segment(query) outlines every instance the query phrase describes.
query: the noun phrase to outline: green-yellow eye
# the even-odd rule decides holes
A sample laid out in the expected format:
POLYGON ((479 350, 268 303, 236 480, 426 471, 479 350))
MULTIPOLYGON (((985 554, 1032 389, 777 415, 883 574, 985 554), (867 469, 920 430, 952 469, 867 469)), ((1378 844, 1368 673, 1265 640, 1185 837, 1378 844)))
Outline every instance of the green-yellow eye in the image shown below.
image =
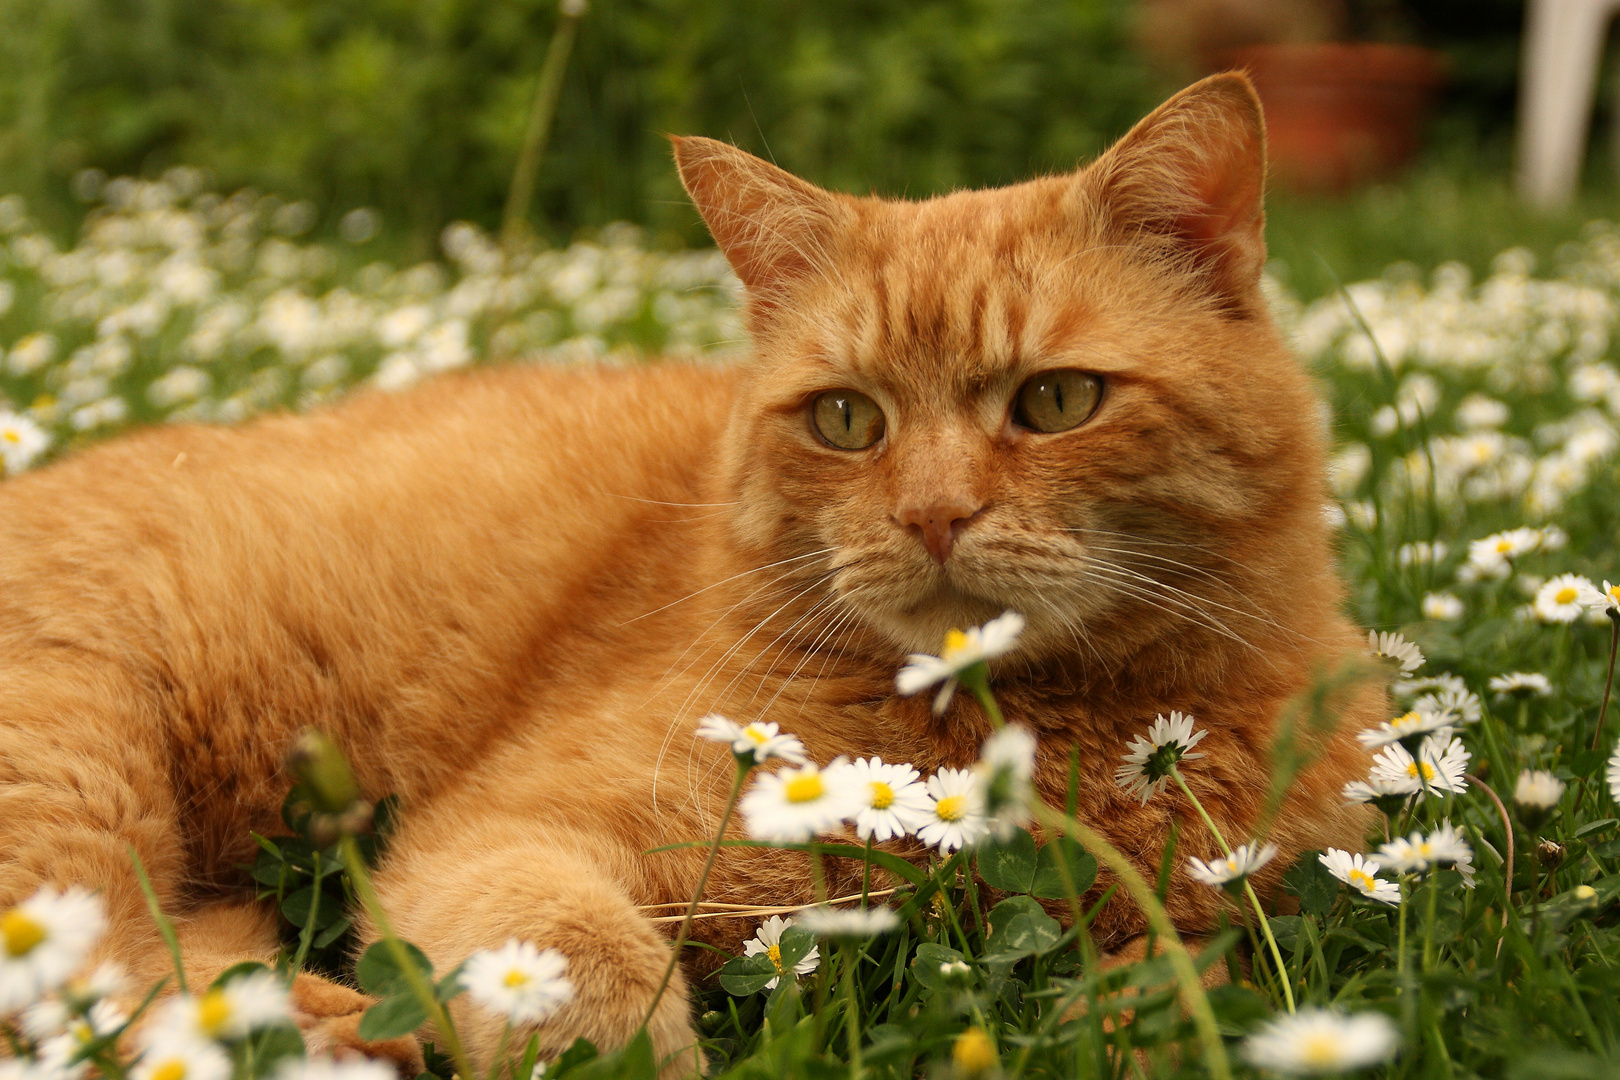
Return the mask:
POLYGON ((1075 427, 1086 420, 1095 412, 1102 396, 1102 381, 1098 376, 1077 370, 1055 370, 1042 373, 1031 378, 1019 389, 1015 397, 1013 419, 1020 425, 1040 432, 1051 433, 1064 431, 1075 427))
POLYGON ((885 427, 884 414, 871 399, 855 391, 841 389, 822 393, 815 398, 811 406, 811 420, 818 434, 833 447, 846 450, 858 450, 870 447, 882 437, 885 427))

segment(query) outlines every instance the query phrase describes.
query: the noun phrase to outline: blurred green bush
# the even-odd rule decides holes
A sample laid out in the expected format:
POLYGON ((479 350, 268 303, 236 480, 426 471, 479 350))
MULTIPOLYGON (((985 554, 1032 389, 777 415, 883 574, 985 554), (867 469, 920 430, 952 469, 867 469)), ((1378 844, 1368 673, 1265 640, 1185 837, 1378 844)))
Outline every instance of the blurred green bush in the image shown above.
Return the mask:
MULTIPOLYGON (((639 221, 674 239, 697 240, 702 234, 670 167, 665 133, 699 133, 731 140, 819 182, 848 189, 921 195, 960 186, 998 183, 1070 166, 1122 132, 1164 92, 1130 49, 1129 3, 1122 0, 596 0, 582 27, 537 193, 536 225, 553 239, 618 218, 639 221)), ((369 204, 428 246, 443 222, 462 218, 493 226, 502 205, 557 5, 550 0, 0 0, 0 184, 69 224, 71 179, 84 168, 150 176, 175 163, 206 168, 224 189, 248 185, 317 203, 329 221, 349 208, 369 204)))

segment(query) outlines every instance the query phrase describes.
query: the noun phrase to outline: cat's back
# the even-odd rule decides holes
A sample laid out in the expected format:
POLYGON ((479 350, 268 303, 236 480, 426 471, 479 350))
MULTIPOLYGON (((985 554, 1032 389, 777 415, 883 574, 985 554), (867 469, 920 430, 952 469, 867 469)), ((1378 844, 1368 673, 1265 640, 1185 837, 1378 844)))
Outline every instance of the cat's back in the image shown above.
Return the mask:
POLYGON ((95 657, 168 696, 163 712, 180 737, 248 738, 269 723, 435 741, 450 710, 470 741, 490 737, 479 719, 513 716, 560 649, 598 618, 612 625, 644 612, 692 566, 697 533, 713 520, 711 478, 736 383, 732 369, 670 363, 620 368, 496 368, 437 378, 403 393, 368 392, 307 416, 270 416, 235 428, 189 425, 142 431, 0 483, 0 663, 28 666, 95 657))

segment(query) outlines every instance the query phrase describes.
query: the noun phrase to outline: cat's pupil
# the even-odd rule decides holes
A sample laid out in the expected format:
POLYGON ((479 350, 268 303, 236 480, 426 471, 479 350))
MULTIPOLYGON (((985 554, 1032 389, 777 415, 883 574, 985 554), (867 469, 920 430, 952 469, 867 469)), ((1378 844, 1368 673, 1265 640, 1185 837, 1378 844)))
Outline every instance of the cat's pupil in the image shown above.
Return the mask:
POLYGON ((852 426, 852 409, 850 403, 847 399, 839 400, 839 405, 843 416, 844 426, 846 431, 850 430, 852 426))
POLYGON ((1060 414, 1064 412, 1064 402, 1062 386, 1059 382, 1052 385, 1052 392, 1057 410, 1060 414))

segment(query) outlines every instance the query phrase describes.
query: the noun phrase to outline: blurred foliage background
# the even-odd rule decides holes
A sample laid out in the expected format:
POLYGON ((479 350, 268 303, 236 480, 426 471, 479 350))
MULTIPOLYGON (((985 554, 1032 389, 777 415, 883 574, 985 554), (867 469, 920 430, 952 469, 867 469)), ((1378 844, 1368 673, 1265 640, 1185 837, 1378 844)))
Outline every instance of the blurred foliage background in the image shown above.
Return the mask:
MULTIPOLYGON (((497 224, 557 6, 551 0, 0 0, 0 190, 24 195, 35 212, 66 238, 79 221, 72 180, 84 170, 153 177, 173 164, 204 168, 221 191, 246 186, 315 204, 324 231, 355 206, 379 209, 399 258, 427 257, 447 221, 497 224)), ((557 243, 616 219, 642 223, 662 246, 704 242, 671 168, 664 133, 700 133, 730 140, 818 182, 845 190, 916 196, 1067 168, 1097 152, 1166 94, 1199 73, 1153 67, 1134 46, 1135 4, 1119 0, 595 0, 582 25, 540 177, 534 220, 543 237, 557 243)), ((1511 242, 1550 252, 1595 210, 1589 202, 1552 223, 1531 220, 1507 195, 1521 0, 1345 0, 1352 35, 1430 45, 1445 51, 1451 79, 1413 195, 1379 190, 1332 202, 1281 198, 1273 205, 1273 247, 1306 293, 1328 287, 1321 261, 1346 278, 1373 273, 1392 259, 1484 261, 1511 242)), ((1613 187, 1598 167, 1600 201, 1613 187)))

